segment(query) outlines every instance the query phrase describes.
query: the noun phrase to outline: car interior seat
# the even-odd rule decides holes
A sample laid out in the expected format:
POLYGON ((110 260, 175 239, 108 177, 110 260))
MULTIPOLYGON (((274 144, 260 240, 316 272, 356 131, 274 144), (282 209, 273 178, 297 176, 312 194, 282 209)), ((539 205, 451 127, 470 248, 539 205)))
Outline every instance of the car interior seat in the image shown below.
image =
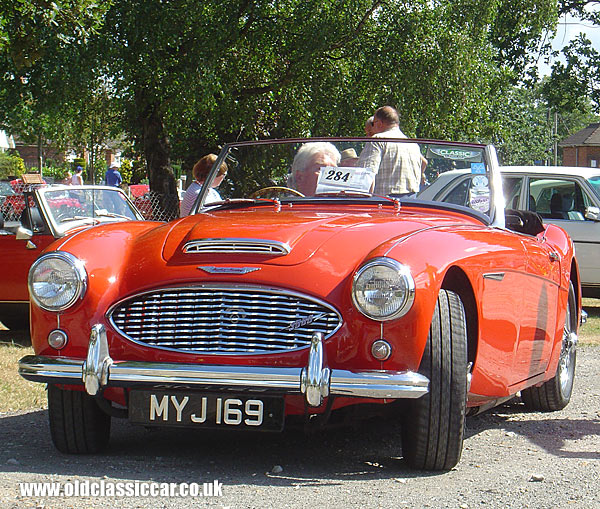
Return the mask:
POLYGON ((530 193, 529 198, 529 206, 528 210, 535 212, 537 211, 537 206, 535 198, 530 193))
POLYGON ((551 198, 550 203, 550 218, 557 219, 569 219, 567 209, 565 209, 565 205, 569 205, 563 200, 563 196, 559 193, 555 193, 551 198))
POLYGON ((577 205, 577 201, 574 194, 569 194, 567 195, 563 194, 563 209, 567 214, 568 219, 575 220, 584 221, 585 219, 582 213, 577 205))

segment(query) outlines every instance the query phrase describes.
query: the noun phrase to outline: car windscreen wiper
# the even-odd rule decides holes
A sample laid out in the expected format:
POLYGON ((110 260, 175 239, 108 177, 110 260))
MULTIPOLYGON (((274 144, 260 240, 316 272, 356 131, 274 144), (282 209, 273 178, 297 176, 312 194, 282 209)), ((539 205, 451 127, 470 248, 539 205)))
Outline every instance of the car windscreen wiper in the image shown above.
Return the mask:
POLYGON ((112 212, 109 212, 105 210, 97 210, 99 211, 95 211, 95 216, 103 217, 120 218, 127 220, 131 220, 133 218, 124 215, 112 212))
POLYGON ((83 221, 88 220, 92 222, 96 222, 95 218, 88 216, 68 216, 70 217, 65 217, 59 218, 60 223, 75 221, 83 221))

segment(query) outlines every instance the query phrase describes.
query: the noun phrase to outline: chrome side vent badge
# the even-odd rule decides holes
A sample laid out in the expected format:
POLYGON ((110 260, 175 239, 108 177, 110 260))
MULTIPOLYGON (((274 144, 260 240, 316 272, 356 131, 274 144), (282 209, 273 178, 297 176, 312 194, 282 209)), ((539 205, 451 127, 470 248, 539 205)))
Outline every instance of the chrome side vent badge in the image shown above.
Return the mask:
POLYGON ((198 266, 197 269, 202 270, 208 273, 215 274, 239 274, 241 275, 260 270, 260 267, 227 267, 205 266, 198 266))
POLYGON ((234 253, 257 254, 265 254, 275 256, 281 256, 289 254, 290 248, 287 244, 277 241, 258 239, 249 239, 225 238, 223 239, 204 239, 191 241, 186 243, 183 248, 183 252, 187 254, 216 253, 234 253))

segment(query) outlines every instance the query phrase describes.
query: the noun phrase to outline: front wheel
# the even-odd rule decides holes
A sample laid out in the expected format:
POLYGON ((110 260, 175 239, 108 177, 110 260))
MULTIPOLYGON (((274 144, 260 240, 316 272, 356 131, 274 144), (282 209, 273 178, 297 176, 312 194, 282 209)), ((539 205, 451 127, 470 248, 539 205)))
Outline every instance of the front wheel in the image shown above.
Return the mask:
POLYGON ((110 416, 103 412, 93 398, 84 392, 61 389, 54 385, 48 385, 48 405, 49 421, 52 440, 56 448, 63 453, 76 454, 88 454, 98 452, 105 448, 108 443, 110 432, 111 420, 110 416))
POLYGON ((578 323, 577 302, 573 284, 570 283, 560 356, 555 376, 538 387, 531 387, 521 391, 521 398, 528 409, 539 411, 555 411, 563 409, 570 401, 574 383, 575 374, 577 337, 578 323))
POLYGON ((410 401, 402 423, 402 444, 404 458, 412 468, 427 470, 449 470, 457 464, 462 452, 467 391, 467 331, 464 307, 460 298, 455 292, 441 289, 439 293, 428 337, 419 372, 430 379, 429 392, 420 398, 410 401))

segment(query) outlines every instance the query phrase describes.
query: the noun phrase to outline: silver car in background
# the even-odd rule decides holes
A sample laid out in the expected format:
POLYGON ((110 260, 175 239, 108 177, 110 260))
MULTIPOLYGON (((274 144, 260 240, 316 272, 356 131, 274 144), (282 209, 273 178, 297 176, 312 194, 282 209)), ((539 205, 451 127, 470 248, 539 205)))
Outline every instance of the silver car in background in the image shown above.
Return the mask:
MULTIPOLYGON (((544 222, 558 225, 568 232, 575 244, 580 270, 583 296, 600 298, 600 168, 594 168, 551 166, 504 166, 500 168, 502 175, 506 209, 526 210, 537 212, 544 222)), ((419 193, 419 198, 427 200, 439 200, 465 205, 476 194, 479 176, 461 169, 443 174, 419 193)))

